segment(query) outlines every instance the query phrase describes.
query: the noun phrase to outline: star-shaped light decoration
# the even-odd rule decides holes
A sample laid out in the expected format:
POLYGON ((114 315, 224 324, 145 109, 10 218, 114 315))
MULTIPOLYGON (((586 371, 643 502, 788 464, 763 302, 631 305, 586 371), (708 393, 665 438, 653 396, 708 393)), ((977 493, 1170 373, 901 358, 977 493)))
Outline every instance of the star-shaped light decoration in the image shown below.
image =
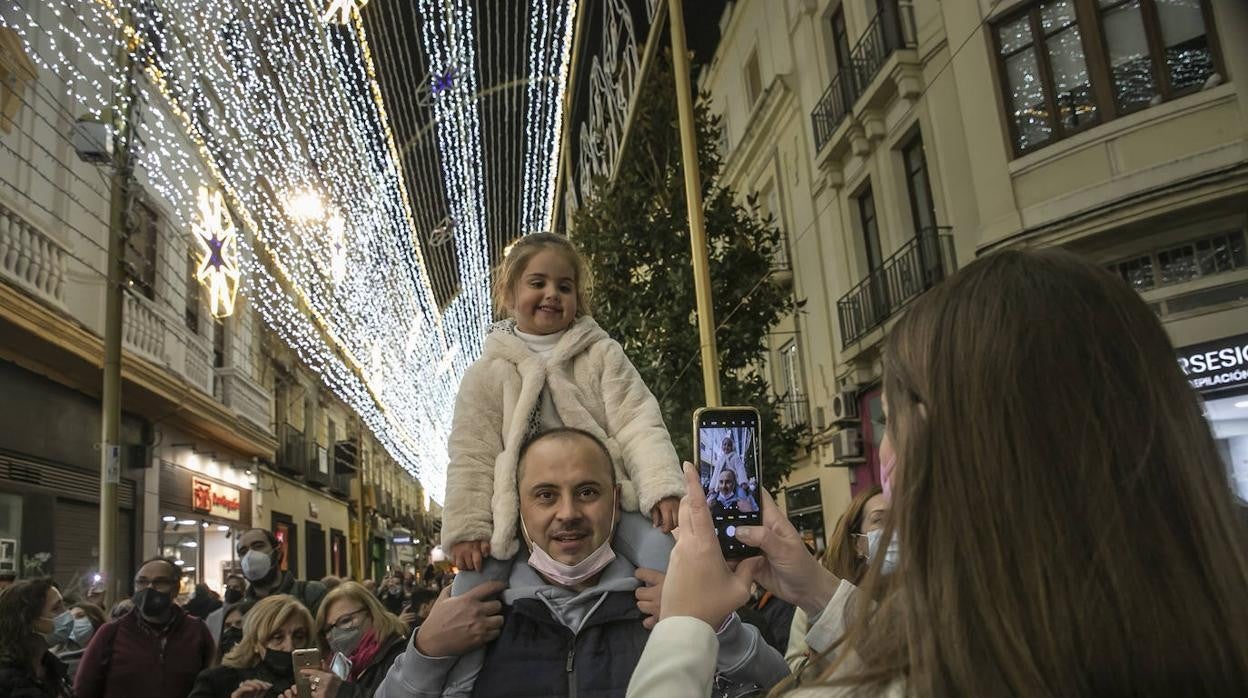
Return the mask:
POLYGON ((357 13, 367 4, 368 0, 330 0, 329 6, 321 18, 321 23, 329 23, 331 22, 344 25, 349 23, 353 13, 357 13), (338 18, 334 19, 336 13, 338 18))
POLYGON ((210 309, 213 317, 225 317, 233 313, 240 276, 235 226, 219 190, 210 191, 205 187, 200 186, 198 192, 199 221, 194 224, 193 229, 202 254, 196 275, 197 280, 209 289, 210 309))
POLYGON ((431 89, 434 94, 451 90, 454 86, 455 76, 456 72, 454 68, 450 68, 447 72, 439 76, 432 81, 431 89))

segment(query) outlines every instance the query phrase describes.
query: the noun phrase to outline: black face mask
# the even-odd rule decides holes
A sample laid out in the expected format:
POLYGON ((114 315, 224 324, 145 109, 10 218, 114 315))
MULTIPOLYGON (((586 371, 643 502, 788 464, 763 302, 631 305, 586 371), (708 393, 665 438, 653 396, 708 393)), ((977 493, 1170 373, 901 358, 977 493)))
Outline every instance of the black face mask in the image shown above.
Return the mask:
POLYGON ((238 627, 227 627, 221 632, 219 644, 222 657, 226 654, 238 644, 242 640, 243 634, 242 629, 238 627))
POLYGON ((142 614, 150 618, 165 618, 174 602, 172 594, 162 592, 151 587, 147 587, 138 591, 134 594, 133 601, 142 614))
POLYGON ((236 603, 242 599, 244 595, 244 592, 233 587, 229 587, 225 591, 223 598, 225 603, 230 604, 236 603))
POLYGON ((293 676, 293 664, 292 653, 278 650, 266 649, 262 662, 278 677, 289 679, 293 676))

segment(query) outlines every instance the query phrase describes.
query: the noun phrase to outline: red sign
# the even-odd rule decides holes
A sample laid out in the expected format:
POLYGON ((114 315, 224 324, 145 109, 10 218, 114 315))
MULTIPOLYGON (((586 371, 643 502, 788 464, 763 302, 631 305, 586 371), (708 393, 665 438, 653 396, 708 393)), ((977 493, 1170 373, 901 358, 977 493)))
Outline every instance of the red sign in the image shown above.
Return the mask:
POLYGON ((241 519, 241 503, 239 490, 211 481, 197 477, 193 477, 192 508, 196 511, 205 512, 215 516, 237 520, 241 519))

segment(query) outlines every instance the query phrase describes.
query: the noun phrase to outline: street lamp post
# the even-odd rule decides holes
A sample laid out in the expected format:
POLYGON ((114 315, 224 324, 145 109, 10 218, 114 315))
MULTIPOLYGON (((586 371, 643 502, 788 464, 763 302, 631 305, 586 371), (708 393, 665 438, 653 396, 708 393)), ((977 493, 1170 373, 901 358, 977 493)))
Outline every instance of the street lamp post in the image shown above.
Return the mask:
POLYGON ((686 201, 689 222, 703 378, 706 406, 717 406, 721 404, 715 325, 704 219, 689 60, 686 42, 682 0, 668 0, 673 62, 682 150, 686 201))

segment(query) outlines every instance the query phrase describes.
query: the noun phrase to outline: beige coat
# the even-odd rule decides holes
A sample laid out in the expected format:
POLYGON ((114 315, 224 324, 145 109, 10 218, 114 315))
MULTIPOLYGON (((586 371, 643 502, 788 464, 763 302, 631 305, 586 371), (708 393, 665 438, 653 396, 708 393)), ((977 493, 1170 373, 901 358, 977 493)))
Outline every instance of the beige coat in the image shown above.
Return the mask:
POLYGON ((487 335, 481 358, 466 371, 457 397, 449 446, 449 463, 441 540, 445 549, 467 540, 490 540, 492 556, 506 560, 518 552, 518 502, 516 477, 518 454, 544 387, 548 388, 563 425, 584 430, 602 439, 610 452, 622 493, 623 508, 648 513, 661 498, 684 495, 684 484, 677 456, 656 401, 619 345, 589 317, 582 317, 572 325, 548 357, 537 356, 513 333, 498 328, 487 335))

